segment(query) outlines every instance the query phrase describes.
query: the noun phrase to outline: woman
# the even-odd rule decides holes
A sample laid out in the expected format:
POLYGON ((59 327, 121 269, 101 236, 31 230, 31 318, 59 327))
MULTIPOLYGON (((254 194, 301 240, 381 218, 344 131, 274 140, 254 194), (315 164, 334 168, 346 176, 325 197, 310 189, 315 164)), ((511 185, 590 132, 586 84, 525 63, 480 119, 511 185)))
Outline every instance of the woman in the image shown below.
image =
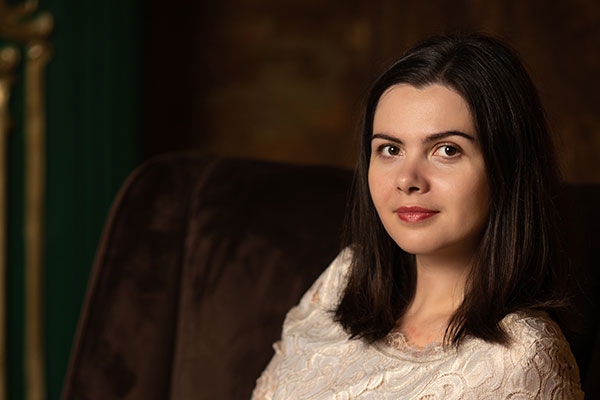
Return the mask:
POLYGON ((564 305, 561 283, 565 265, 561 260, 554 205, 558 176, 551 140, 537 92, 515 53, 502 43, 488 36, 435 36, 415 46, 376 80, 367 100, 359 162, 356 172, 347 246, 287 316, 274 358, 258 381, 253 399, 391 398, 396 399, 583 399, 576 364, 559 326, 549 317, 564 305))

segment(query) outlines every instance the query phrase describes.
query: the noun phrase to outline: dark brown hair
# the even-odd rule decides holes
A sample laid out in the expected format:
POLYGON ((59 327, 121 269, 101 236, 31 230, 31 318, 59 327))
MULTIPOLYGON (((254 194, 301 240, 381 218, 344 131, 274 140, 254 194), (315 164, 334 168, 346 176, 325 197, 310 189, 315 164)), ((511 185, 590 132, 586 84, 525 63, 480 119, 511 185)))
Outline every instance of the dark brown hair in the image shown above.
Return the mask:
POLYGON ((374 114, 381 95, 391 86, 402 83, 418 87, 434 84, 444 85, 458 92, 469 105, 482 148, 490 190, 490 212, 469 279, 464 300, 452 317, 446 333, 446 341, 457 344, 468 334, 492 342, 505 343, 508 338, 499 323, 508 313, 531 309, 550 309, 562 304, 561 273, 564 268, 559 240, 555 202, 558 188, 559 176, 552 143, 543 109, 535 87, 515 52, 501 41, 484 34, 438 36, 427 39, 411 49, 376 80, 368 95, 364 117, 360 154, 355 174, 347 242, 353 249, 353 258, 347 286, 336 311, 335 318, 353 337, 359 337, 371 342, 381 339, 393 328, 408 306, 415 292, 416 272, 414 256, 401 250, 385 231, 372 202, 367 180, 371 150, 371 140, 374 114))

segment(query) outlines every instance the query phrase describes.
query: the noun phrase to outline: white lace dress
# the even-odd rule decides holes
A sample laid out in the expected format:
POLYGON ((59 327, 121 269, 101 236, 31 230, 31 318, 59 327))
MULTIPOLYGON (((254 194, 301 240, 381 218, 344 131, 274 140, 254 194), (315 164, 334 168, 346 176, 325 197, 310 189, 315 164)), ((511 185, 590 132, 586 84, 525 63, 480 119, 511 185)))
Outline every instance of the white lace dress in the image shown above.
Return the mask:
POLYGON ((289 311, 284 324, 281 340, 274 345, 275 355, 257 382, 251 399, 420 399, 424 400, 443 399, 583 399, 578 370, 568 344, 556 324, 544 313, 532 315, 510 314, 501 322, 513 339, 510 346, 491 344, 476 338, 469 338, 457 349, 432 345, 420 350, 408 345, 400 332, 393 332, 381 343, 370 345, 360 340, 350 340, 339 324, 333 321, 331 310, 335 309, 344 284, 350 256, 348 251, 342 252, 303 297, 300 303, 289 311))

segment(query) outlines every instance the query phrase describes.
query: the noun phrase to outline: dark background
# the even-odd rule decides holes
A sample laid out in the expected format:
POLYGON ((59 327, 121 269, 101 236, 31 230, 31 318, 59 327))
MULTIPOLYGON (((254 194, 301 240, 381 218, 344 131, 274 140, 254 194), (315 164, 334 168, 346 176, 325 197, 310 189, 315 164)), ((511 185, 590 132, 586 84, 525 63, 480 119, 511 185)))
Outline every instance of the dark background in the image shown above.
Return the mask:
POLYGON ((600 158, 596 154, 600 146, 600 84, 600 5, 592 0, 521 1, 457 0, 402 1, 386 0, 362 1, 273 1, 172 2, 167 9, 159 0, 145 2, 144 35, 144 85, 143 130, 146 157, 169 150, 194 148, 204 152, 302 162, 353 165, 355 155, 353 137, 359 124, 362 99, 374 77, 417 40, 431 34, 459 30, 474 30, 495 34, 508 41, 522 56, 540 92, 553 127, 560 139, 559 152, 566 180, 581 182, 600 182, 600 158))

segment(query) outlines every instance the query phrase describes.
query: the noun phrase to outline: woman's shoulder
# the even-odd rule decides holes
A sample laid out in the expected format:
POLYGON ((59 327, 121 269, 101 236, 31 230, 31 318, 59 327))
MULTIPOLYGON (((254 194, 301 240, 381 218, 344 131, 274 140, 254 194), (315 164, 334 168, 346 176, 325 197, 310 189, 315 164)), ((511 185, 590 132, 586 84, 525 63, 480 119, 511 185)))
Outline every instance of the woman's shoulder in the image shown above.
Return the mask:
POLYGON ((298 305, 290 310, 287 319, 303 319, 309 316, 313 311, 318 310, 330 312, 336 307, 340 297, 340 294, 343 290, 347 281, 347 277, 352 258, 352 252, 350 248, 346 248, 341 251, 317 279, 303 296, 298 305))
POLYGON ((522 385, 529 391, 535 392, 543 398, 554 398, 549 393, 564 395, 559 398, 569 398, 578 399, 583 397, 580 386, 580 381, 578 368, 570 347, 559 326, 547 313, 540 311, 523 311, 509 314, 502 320, 502 324, 510 338, 509 345, 505 347, 506 355, 504 359, 508 362, 509 377, 508 382, 515 385, 520 390, 522 385))
POLYGON ((339 300, 340 296, 346 285, 349 271, 353 255, 351 248, 347 247, 341 251, 324 271, 311 288, 311 292, 316 296, 312 300, 318 300, 319 303, 329 309, 335 308, 339 300))
POLYGON ((568 344, 559 326, 546 312, 542 311, 531 310, 529 311, 520 311, 509 314, 501 321, 501 325, 509 335, 510 342, 522 346, 529 347, 537 343, 545 343, 549 346, 554 346, 557 344, 565 344, 568 348, 568 344))
POLYGON ((526 368, 533 367, 544 373, 549 377, 556 376, 560 380, 573 384, 579 382, 579 373, 576 361, 571 351, 570 346, 559 326, 545 311, 523 311, 510 314, 502 321, 511 340, 508 348, 513 360, 521 359, 520 365, 526 368))

